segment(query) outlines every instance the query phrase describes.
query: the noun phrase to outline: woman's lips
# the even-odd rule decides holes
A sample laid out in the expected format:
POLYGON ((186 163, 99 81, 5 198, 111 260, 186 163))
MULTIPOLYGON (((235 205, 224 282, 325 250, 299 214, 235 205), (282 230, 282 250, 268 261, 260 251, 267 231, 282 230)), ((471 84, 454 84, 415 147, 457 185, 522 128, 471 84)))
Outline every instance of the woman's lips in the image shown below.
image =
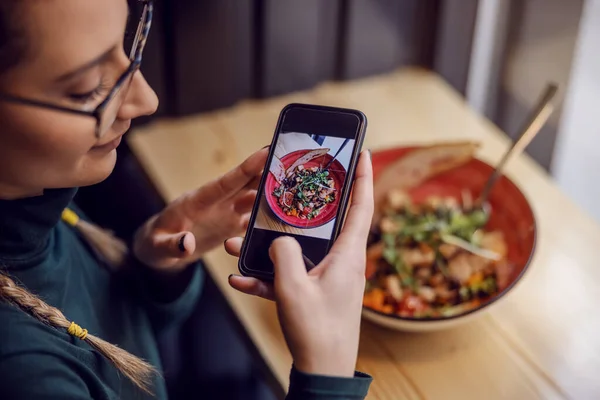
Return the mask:
POLYGON ((102 152, 109 152, 116 149, 119 145, 121 142, 123 135, 121 135, 115 139, 103 145, 98 146, 94 146, 92 149, 93 151, 102 152))
POLYGON ((92 147, 91 151, 102 152, 109 152, 117 148, 121 142, 122 138, 129 129, 131 124, 131 119, 126 121, 122 121, 122 124, 118 128, 117 132, 122 132, 118 137, 109 142, 102 145, 99 145, 92 147))

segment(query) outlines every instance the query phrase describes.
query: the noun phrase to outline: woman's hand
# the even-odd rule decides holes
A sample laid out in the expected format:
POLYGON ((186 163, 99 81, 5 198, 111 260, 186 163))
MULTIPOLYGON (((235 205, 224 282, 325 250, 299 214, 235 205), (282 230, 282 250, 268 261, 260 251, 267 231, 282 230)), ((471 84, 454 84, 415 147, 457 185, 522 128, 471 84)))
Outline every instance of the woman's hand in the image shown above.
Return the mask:
POLYGON ((269 150, 265 148, 253 154, 240 165, 219 178, 194 191, 185 194, 167 206, 164 210, 147 221, 135 235, 133 246, 134 255, 143 263, 157 270, 177 272, 189 264, 199 259, 203 254, 222 243, 226 239, 239 234, 246 229, 251 211, 256 195, 256 190, 269 150))
MULTIPOLYGON (((365 280, 366 243, 373 212, 373 190, 371 158, 363 152, 358 165, 351 203, 344 228, 326 258, 310 272, 306 271, 300 246, 294 239, 287 237, 277 239, 271 245, 270 256, 275 268, 274 286, 250 277, 230 276, 230 285, 245 293, 275 300, 282 329, 297 369, 307 373, 336 376, 353 376, 357 357, 362 304, 365 280)), ((239 256, 242 238, 232 238, 225 243, 226 250, 232 255, 239 256)))

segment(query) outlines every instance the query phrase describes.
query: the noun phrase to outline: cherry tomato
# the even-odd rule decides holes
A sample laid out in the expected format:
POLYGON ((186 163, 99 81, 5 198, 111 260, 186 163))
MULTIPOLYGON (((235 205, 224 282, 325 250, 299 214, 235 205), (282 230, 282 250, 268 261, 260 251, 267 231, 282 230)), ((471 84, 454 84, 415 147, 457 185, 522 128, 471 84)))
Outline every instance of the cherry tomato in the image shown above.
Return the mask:
POLYGON ((408 313, 412 316, 416 312, 420 312, 425 310, 426 306, 422 299, 416 296, 410 295, 403 300, 400 305, 400 312, 408 313))
POLYGON ((376 273, 377 269, 377 260, 367 258, 366 263, 365 276, 368 280, 369 279, 376 273))

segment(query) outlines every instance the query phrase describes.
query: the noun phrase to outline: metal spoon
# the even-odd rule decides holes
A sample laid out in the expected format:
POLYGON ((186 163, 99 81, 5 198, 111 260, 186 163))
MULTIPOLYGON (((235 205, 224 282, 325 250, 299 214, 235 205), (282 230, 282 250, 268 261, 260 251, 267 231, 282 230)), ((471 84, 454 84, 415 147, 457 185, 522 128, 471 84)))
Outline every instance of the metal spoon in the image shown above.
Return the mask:
POLYGON ((323 169, 324 170, 328 170, 328 169, 333 162, 344 148, 346 146, 350 139, 345 139, 345 140, 333 157, 323 169))
POLYGON ((502 175, 502 171, 511 157, 520 154, 530 143, 543 127, 554 110, 554 105, 552 101, 555 96, 558 89, 557 85, 553 83, 549 83, 540 98, 536 106, 532 111, 521 131, 518 137, 496 166, 485 185, 483 190, 478 198, 475 202, 475 206, 483 209, 489 215, 489 207, 487 200, 492 189, 497 181, 502 175))

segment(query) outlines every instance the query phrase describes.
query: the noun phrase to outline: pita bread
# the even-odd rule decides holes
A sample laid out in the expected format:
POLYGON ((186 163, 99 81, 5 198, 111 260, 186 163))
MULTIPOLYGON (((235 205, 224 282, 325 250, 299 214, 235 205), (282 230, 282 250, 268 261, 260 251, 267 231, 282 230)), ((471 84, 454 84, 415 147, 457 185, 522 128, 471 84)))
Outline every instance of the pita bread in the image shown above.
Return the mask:
POLYGON ((277 182, 281 183, 285 177, 285 167, 281 160, 276 156, 274 155, 269 169, 270 173, 272 173, 275 178, 277 182))
POLYGON ((390 190, 395 189, 406 190, 417 186, 423 182, 436 175, 458 167, 464 164, 473 158, 476 151, 479 147, 479 143, 473 142, 457 142, 455 143, 445 143, 428 146, 416 149, 412 151, 403 157, 387 166, 382 172, 374 183, 374 199, 376 205, 380 205, 390 190))
POLYGON ((331 150, 328 148, 321 148, 319 149, 315 149, 308 152, 304 155, 296 160, 286 171, 286 176, 292 173, 297 167, 306 163, 314 159, 326 154, 331 150))

